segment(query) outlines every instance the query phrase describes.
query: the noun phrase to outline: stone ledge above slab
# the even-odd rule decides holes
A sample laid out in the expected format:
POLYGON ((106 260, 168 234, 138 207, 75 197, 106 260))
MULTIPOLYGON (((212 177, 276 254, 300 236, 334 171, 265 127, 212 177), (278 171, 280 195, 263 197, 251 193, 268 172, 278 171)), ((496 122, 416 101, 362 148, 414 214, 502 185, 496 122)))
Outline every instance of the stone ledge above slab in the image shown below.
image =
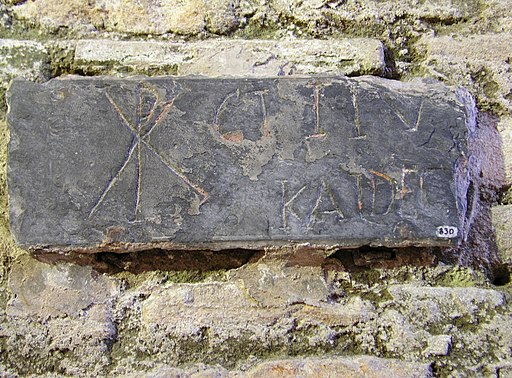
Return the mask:
POLYGON ((186 43, 172 42, 93 40, 78 40, 76 46, 74 63, 77 68, 101 70, 113 66, 118 70, 143 68, 166 69, 173 70, 180 75, 201 75, 211 77, 260 77, 319 74, 353 75, 360 74, 381 74, 385 71, 384 48, 381 42, 375 39, 363 38, 353 39, 307 40, 212 40, 186 43))

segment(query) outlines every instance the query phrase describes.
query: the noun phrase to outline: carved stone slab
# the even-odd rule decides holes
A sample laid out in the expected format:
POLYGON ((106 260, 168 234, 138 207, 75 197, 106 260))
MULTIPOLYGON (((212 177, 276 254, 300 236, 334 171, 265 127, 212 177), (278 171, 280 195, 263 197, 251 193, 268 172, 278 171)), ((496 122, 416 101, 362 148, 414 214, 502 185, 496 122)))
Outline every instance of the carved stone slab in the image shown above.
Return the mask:
POLYGON ((51 81, 42 85, 20 80, 13 81, 8 94, 10 139, 8 166, 8 184, 11 230, 17 243, 29 249, 113 250, 128 251, 152 247, 173 248, 255 248, 303 243, 325 247, 432 245, 453 245, 459 241, 466 213, 468 127, 474 122, 463 99, 444 85, 420 82, 402 83, 371 77, 352 79, 337 77, 249 79, 163 78, 131 79, 99 78, 70 78, 51 81))

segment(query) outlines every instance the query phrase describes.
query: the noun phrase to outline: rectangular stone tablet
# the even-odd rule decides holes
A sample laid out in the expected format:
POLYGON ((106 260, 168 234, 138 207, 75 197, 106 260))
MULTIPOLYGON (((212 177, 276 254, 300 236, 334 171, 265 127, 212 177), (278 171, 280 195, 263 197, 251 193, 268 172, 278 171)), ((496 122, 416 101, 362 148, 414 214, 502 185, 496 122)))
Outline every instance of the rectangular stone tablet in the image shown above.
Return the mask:
POLYGON ((8 163, 8 185, 11 231, 19 246, 36 250, 131 251, 152 248, 194 249, 259 248, 307 243, 315 247, 401 246, 456 245, 464 235, 469 181, 467 139, 474 122, 471 101, 464 91, 458 93, 439 83, 414 82, 405 83, 377 78, 314 77, 249 79, 218 79, 175 77, 126 79, 69 77, 40 84, 15 79, 7 93, 10 136, 8 163))

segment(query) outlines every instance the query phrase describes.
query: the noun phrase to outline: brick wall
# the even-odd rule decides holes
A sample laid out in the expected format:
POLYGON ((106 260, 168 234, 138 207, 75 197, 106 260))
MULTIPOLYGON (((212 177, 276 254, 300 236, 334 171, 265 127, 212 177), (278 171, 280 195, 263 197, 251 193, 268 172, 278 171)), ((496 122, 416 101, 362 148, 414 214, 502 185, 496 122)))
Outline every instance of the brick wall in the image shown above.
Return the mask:
POLYGON ((8 137, 5 101, 0 104, 0 238, 0 376, 127 376, 325 376, 334 372, 341 376, 507 376, 512 374, 512 338, 510 269, 512 262, 512 0, 406 0, 402 2, 366 0, 239 0, 102 1, 4 0, 0 5, 0 94, 3 98, 12 77, 21 76, 40 82, 64 75, 193 75, 241 77, 314 74, 375 75, 406 81, 421 76, 470 89, 480 111, 474 150, 479 157, 476 216, 469 241, 459 249, 359 250, 328 253, 309 249, 250 251, 227 251, 212 253, 150 251, 122 256, 114 254, 33 256, 15 246, 9 232, 5 172, 8 137))

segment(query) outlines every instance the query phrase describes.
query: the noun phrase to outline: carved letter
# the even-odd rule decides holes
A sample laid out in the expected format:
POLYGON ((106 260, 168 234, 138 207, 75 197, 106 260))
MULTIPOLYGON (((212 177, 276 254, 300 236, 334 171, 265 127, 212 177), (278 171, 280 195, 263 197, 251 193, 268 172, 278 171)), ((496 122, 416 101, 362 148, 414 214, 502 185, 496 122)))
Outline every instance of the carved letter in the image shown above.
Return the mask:
POLYGON ((386 102, 389 107, 406 127, 407 127, 408 131, 418 131, 418 130, 421 120, 423 110, 424 102, 424 98, 421 98, 420 104, 419 104, 415 122, 410 122, 399 109, 396 106, 395 107, 391 101, 383 100, 386 102))
POLYGON ((307 224, 308 229, 312 229, 312 226, 318 221, 327 216, 332 217, 333 216, 337 218, 336 220, 342 219, 345 217, 338 203, 330 189, 323 179, 321 182, 316 200, 308 218, 309 218, 308 225, 307 224))
MULTIPOLYGON (((230 143, 239 144, 246 140, 254 143, 258 140, 266 139, 271 137, 268 122, 267 109, 264 96, 268 91, 257 91, 241 93, 239 88, 234 92, 228 94, 221 103, 214 113, 212 127, 216 138, 222 142, 226 142, 230 143), (237 122, 232 122, 236 125, 226 125, 224 122, 224 126, 238 127, 243 119, 243 124, 248 124, 251 120, 245 122, 250 114, 249 110, 254 111, 254 107, 258 107, 257 113, 261 115, 261 121, 258 128, 261 135, 256 138, 244 135, 244 130, 239 129, 229 130, 221 130, 221 123, 220 119, 223 114, 227 114, 227 116, 232 118, 237 122), (257 101, 258 105, 254 104, 254 97, 250 96, 257 96, 257 101), (227 111, 230 106, 235 106, 235 110, 227 111)), ((255 131, 245 127, 245 133, 252 133, 255 131)))
POLYGON ((124 128, 132 135, 132 141, 121 164, 114 175, 107 182, 103 190, 93 205, 89 213, 89 218, 91 218, 99 208, 108 194, 118 181, 123 174, 131 159, 135 159, 136 173, 136 182, 134 212, 134 220, 136 220, 140 212, 142 187, 142 166, 141 151, 143 147, 154 155, 170 173, 182 180, 183 184, 191 188, 194 192, 202 197, 197 204, 192 204, 191 214, 198 214, 200 206, 205 203, 208 198, 208 193, 198 185, 193 183, 183 172, 180 168, 174 165, 151 144, 149 140, 149 136, 169 112, 179 94, 175 96, 170 100, 164 101, 155 89, 149 86, 142 87, 138 85, 135 90, 135 122, 132 122, 109 92, 104 93, 124 128))
POLYGON ((397 190, 397 185, 396 180, 384 173, 374 170, 361 167, 354 164, 344 164, 339 167, 355 179, 355 187, 357 195, 357 208, 361 216, 385 215, 392 209, 395 199, 395 194, 397 190))
POLYGON ((284 181, 280 181, 282 190, 282 229, 286 230, 288 226, 288 218, 289 214, 293 215, 298 221, 301 221, 300 217, 295 213, 291 207, 293 203, 301 193, 305 190, 307 186, 305 185, 291 197, 292 198, 287 199, 287 195, 286 186, 287 181, 285 179, 284 181))
POLYGON ((353 139, 366 139, 366 135, 362 133, 362 129, 360 116, 359 101, 358 101, 356 89, 352 86, 350 86, 350 90, 352 94, 352 102, 354 110, 354 121, 355 135, 353 139))

